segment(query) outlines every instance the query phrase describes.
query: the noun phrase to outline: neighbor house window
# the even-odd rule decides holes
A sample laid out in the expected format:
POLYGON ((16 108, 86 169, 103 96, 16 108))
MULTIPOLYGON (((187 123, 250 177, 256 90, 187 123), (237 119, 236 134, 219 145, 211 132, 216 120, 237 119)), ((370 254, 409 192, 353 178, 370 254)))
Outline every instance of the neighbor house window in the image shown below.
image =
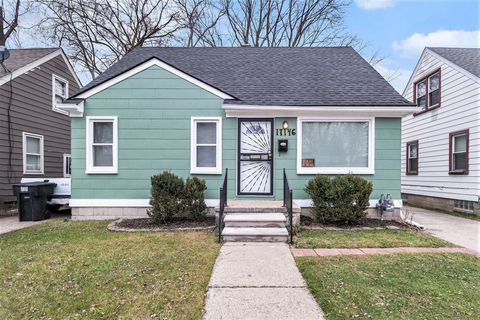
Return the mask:
POLYGON ((68 97, 68 81, 56 75, 52 75, 52 92, 53 94, 52 109, 57 112, 61 113, 68 114, 68 113, 61 109, 57 108, 57 104, 62 104, 68 97))
POLYGON ((118 164, 118 150, 117 127, 117 117, 86 117, 87 125, 87 156, 86 173, 93 173, 106 174, 117 173, 118 164))
POLYGON ((409 175, 417 175, 418 173, 418 141, 414 141, 412 142, 408 142, 407 145, 407 150, 406 169, 406 174, 409 175))
POLYGON ((414 85, 414 93, 416 105, 423 109, 421 110, 426 110, 440 106, 440 70, 438 70, 426 77, 418 81, 414 85))
POLYGON ((352 120, 348 119, 342 120, 299 118, 297 126, 298 135, 297 140, 297 172, 300 174, 344 174, 348 173, 361 174, 374 174, 374 118, 352 120))
POLYGON ((473 201, 459 200, 454 200, 454 208, 457 209, 473 212, 474 208, 473 203, 473 201))
POLYGON ((63 173, 64 177, 71 177, 71 155, 69 154, 64 154, 63 157, 63 173))
POLYGON ((192 118, 191 127, 191 174, 221 174, 222 169, 221 158, 221 118, 198 118, 192 118))
POLYGON ((469 145, 469 129, 466 130, 450 133, 449 150, 450 154, 449 159, 449 167, 450 174, 468 174, 469 166, 469 159, 468 155, 469 145))
POLYGON ((43 136, 35 134, 23 132, 22 136, 23 146, 23 174, 44 174, 44 155, 43 136))

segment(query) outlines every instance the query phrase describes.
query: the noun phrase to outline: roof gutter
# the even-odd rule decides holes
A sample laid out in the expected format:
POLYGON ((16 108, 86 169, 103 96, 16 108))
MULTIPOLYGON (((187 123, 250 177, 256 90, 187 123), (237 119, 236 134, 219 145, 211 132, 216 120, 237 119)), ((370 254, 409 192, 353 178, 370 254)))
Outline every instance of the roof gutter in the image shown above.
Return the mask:
POLYGON ((83 117, 84 109, 84 100, 74 99, 70 100, 66 100, 64 103, 58 104, 56 105, 56 109, 57 108, 64 111, 68 113, 70 117, 83 117))
POLYGON ((343 116, 347 115, 356 116, 395 117, 402 117, 415 112, 419 109, 415 106, 287 106, 265 105, 245 105, 223 104, 222 108, 225 110, 227 117, 286 117, 309 116, 343 116))

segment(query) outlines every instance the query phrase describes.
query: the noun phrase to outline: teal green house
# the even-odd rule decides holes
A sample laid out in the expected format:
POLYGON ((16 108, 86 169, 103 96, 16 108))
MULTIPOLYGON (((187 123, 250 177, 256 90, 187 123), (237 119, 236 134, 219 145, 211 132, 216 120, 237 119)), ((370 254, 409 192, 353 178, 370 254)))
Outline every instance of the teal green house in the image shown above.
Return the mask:
POLYGON ((219 189, 228 168, 228 199, 282 200, 284 168, 293 191, 294 202, 302 208, 312 206, 304 190, 306 182, 316 175, 356 174, 373 182, 374 190, 371 196, 371 206, 383 194, 391 194, 397 206, 401 206, 400 190, 401 164, 401 117, 414 111, 416 107, 400 95, 351 47, 311 48, 164 48, 149 47, 135 49, 59 106, 70 113, 71 120, 72 190, 70 203, 73 219, 96 219, 145 216, 149 201, 150 177, 167 169, 183 178, 194 175, 207 180, 206 203, 214 208, 219 203, 219 189))

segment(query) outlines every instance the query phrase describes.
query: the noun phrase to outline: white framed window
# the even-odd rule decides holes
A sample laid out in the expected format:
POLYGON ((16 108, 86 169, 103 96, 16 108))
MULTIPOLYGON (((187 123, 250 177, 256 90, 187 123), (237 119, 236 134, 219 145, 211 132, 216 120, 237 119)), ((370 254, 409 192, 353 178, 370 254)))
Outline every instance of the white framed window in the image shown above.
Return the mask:
POLYGON ((23 174, 44 174, 44 137, 41 135, 30 133, 24 132, 22 133, 23 157, 23 174))
POLYGON ((374 118, 298 118, 297 123, 297 174, 374 174, 374 155, 375 151, 374 142, 375 123, 374 118))
POLYGON ((222 119, 219 117, 191 117, 191 168, 190 172, 193 174, 222 174, 222 137, 221 133, 222 129, 222 119))
POLYGON ((89 117, 86 117, 86 174, 116 174, 118 171, 118 118, 115 116, 93 116, 89 117))
POLYGON ((459 174, 468 175, 469 171, 469 129, 458 131, 449 134, 449 150, 450 154, 449 167, 449 174, 459 174))
POLYGON ((67 114, 69 113, 56 107, 58 103, 59 104, 64 103, 62 102, 68 98, 69 90, 69 84, 67 80, 58 76, 54 74, 52 74, 52 110, 63 114, 67 114))
POLYGON ((69 154, 63 154, 63 176, 66 177, 71 177, 71 155, 69 154))

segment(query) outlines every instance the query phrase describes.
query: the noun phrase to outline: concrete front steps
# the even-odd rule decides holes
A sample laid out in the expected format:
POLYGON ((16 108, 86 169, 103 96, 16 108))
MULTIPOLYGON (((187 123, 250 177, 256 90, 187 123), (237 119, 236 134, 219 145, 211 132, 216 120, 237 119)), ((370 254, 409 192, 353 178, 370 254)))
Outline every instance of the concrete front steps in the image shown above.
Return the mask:
POLYGON ((286 219, 284 214, 279 212, 259 213, 253 213, 228 213, 224 219, 225 226, 222 233, 223 240, 229 242, 288 242, 288 232, 286 228, 286 219))
POLYGON ((225 226, 228 227, 243 228, 247 227, 270 228, 281 228, 285 227, 286 218, 283 213, 228 213, 224 219, 225 226))
MULTIPOLYGON (((283 201, 275 200, 253 200, 233 199, 228 201, 228 205, 225 207, 223 220, 224 224, 224 228, 222 232, 223 241, 232 242, 288 242, 289 237, 287 229, 287 210, 283 205, 283 201)), ((300 207, 294 205, 293 212, 293 225, 299 223, 300 219, 300 207)), ((219 209, 217 206, 215 214, 219 215, 219 209)))

